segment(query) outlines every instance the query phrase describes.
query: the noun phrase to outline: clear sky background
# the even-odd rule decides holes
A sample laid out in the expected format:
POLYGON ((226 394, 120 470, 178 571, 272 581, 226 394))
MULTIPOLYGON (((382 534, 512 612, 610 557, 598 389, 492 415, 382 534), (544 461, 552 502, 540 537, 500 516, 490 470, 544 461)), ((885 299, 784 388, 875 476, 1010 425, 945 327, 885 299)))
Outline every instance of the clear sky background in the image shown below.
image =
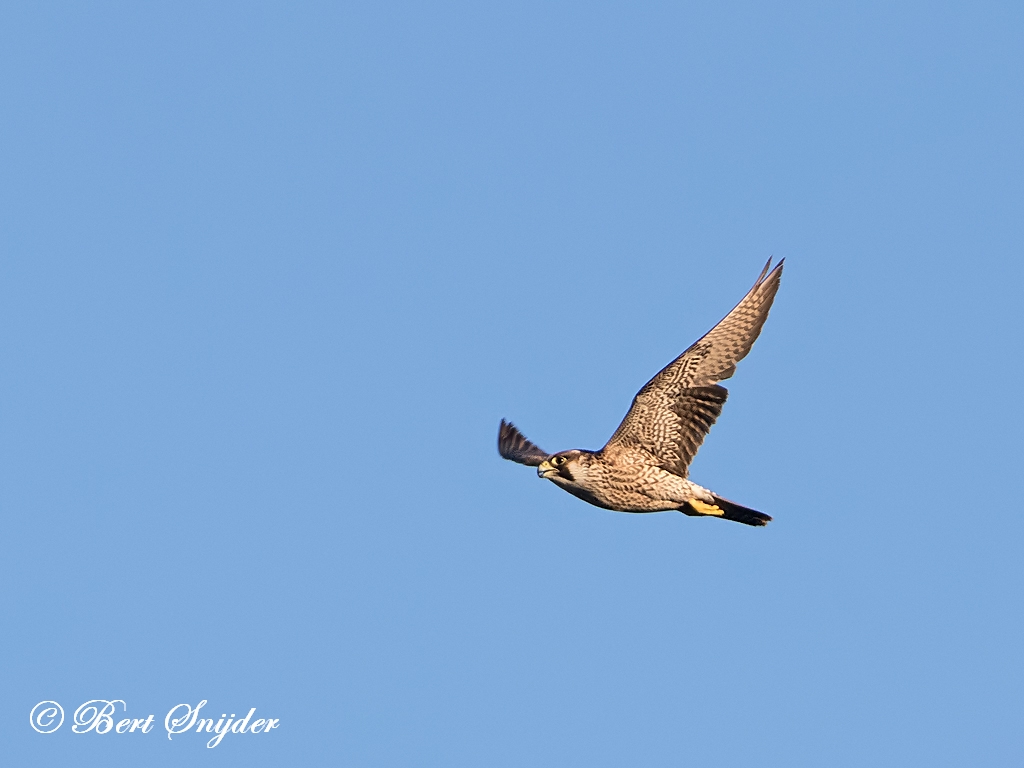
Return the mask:
POLYGON ((1017 766, 1024 760, 1024 513, 1020 506, 1024 153, 1024 7, 1019 3, 378 3, 10 3, 0 13, 0 654, 0 737, 6 765, 710 766, 1017 766), (723 316, 747 290, 769 255, 787 258, 781 292, 761 338, 729 384, 731 399, 692 468, 696 481, 776 518, 766 530, 667 513, 633 517, 592 508, 495 453, 502 416, 547 450, 602 446, 641 385, 723 316), (210 751, 200 736, 35 734, 27 720, 35 702, 54 698, 68 711, 93 698, 124 699, 135 717, 207 698, 209 711, 280 717, 280 729, 264 736, 232 736, 210 751))

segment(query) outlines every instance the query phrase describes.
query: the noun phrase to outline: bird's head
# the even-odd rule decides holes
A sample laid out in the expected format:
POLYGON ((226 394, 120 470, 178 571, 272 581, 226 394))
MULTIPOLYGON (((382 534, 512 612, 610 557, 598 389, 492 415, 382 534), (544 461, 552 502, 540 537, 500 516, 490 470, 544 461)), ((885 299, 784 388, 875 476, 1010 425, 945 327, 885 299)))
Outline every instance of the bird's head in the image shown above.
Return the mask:
POLYGON ((570 450, 555 454, 549 457, 538 466, 537 471, 540 478, 548 479, 559 484, 574 483, 579 482, 586 474, 589 456, 586 452, 578 450, 570 450))

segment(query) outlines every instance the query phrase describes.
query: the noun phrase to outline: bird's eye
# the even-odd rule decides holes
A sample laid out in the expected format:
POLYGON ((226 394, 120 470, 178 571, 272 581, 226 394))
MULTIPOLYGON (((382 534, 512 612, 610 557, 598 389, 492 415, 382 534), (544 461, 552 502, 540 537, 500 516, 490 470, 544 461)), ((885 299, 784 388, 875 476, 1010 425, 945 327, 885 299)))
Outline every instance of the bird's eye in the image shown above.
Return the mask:
POLYGON ((557 467, 562 465, 566 462, 566 458, 563 456, 556 456, 552 461, 553 465, 557 467))

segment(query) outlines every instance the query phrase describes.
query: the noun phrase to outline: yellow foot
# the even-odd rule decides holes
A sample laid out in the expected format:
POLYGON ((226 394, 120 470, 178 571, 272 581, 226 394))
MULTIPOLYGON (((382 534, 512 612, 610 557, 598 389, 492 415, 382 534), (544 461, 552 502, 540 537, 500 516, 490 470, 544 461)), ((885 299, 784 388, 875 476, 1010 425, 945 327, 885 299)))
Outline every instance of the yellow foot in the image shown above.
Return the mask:
POLYGON ((712 504, 708 504, 696 499, 691 499, 688 503, 700 514, 714 516, 723 516, 724 512, 719 506, 712 504))

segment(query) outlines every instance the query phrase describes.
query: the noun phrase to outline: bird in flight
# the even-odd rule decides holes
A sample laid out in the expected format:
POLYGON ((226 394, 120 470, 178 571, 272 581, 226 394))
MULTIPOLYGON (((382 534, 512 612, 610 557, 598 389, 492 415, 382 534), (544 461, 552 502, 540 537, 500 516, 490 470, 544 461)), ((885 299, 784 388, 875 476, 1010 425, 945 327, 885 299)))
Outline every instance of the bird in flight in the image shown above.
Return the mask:
POLYGON ((755 284, 734 309, 712 329, 656 375, 635 396, 631 408, 606 445, 600 451, 570 450, 549 454, 528 440, 511 422, 501 421, 497 447, 502 458, 537 468, 538 476, 549 480, 570 493, 594 505, 611 510, 636 513, 677 510, 691 516, 714 516, 754 526, 764 526, 773 518, 730 501, 688 479, 688 467, 721 411, 729 392, 717 382, 731 377, 758 337, 779 288, 784 259, 772 269, 770 258, 755 284))

